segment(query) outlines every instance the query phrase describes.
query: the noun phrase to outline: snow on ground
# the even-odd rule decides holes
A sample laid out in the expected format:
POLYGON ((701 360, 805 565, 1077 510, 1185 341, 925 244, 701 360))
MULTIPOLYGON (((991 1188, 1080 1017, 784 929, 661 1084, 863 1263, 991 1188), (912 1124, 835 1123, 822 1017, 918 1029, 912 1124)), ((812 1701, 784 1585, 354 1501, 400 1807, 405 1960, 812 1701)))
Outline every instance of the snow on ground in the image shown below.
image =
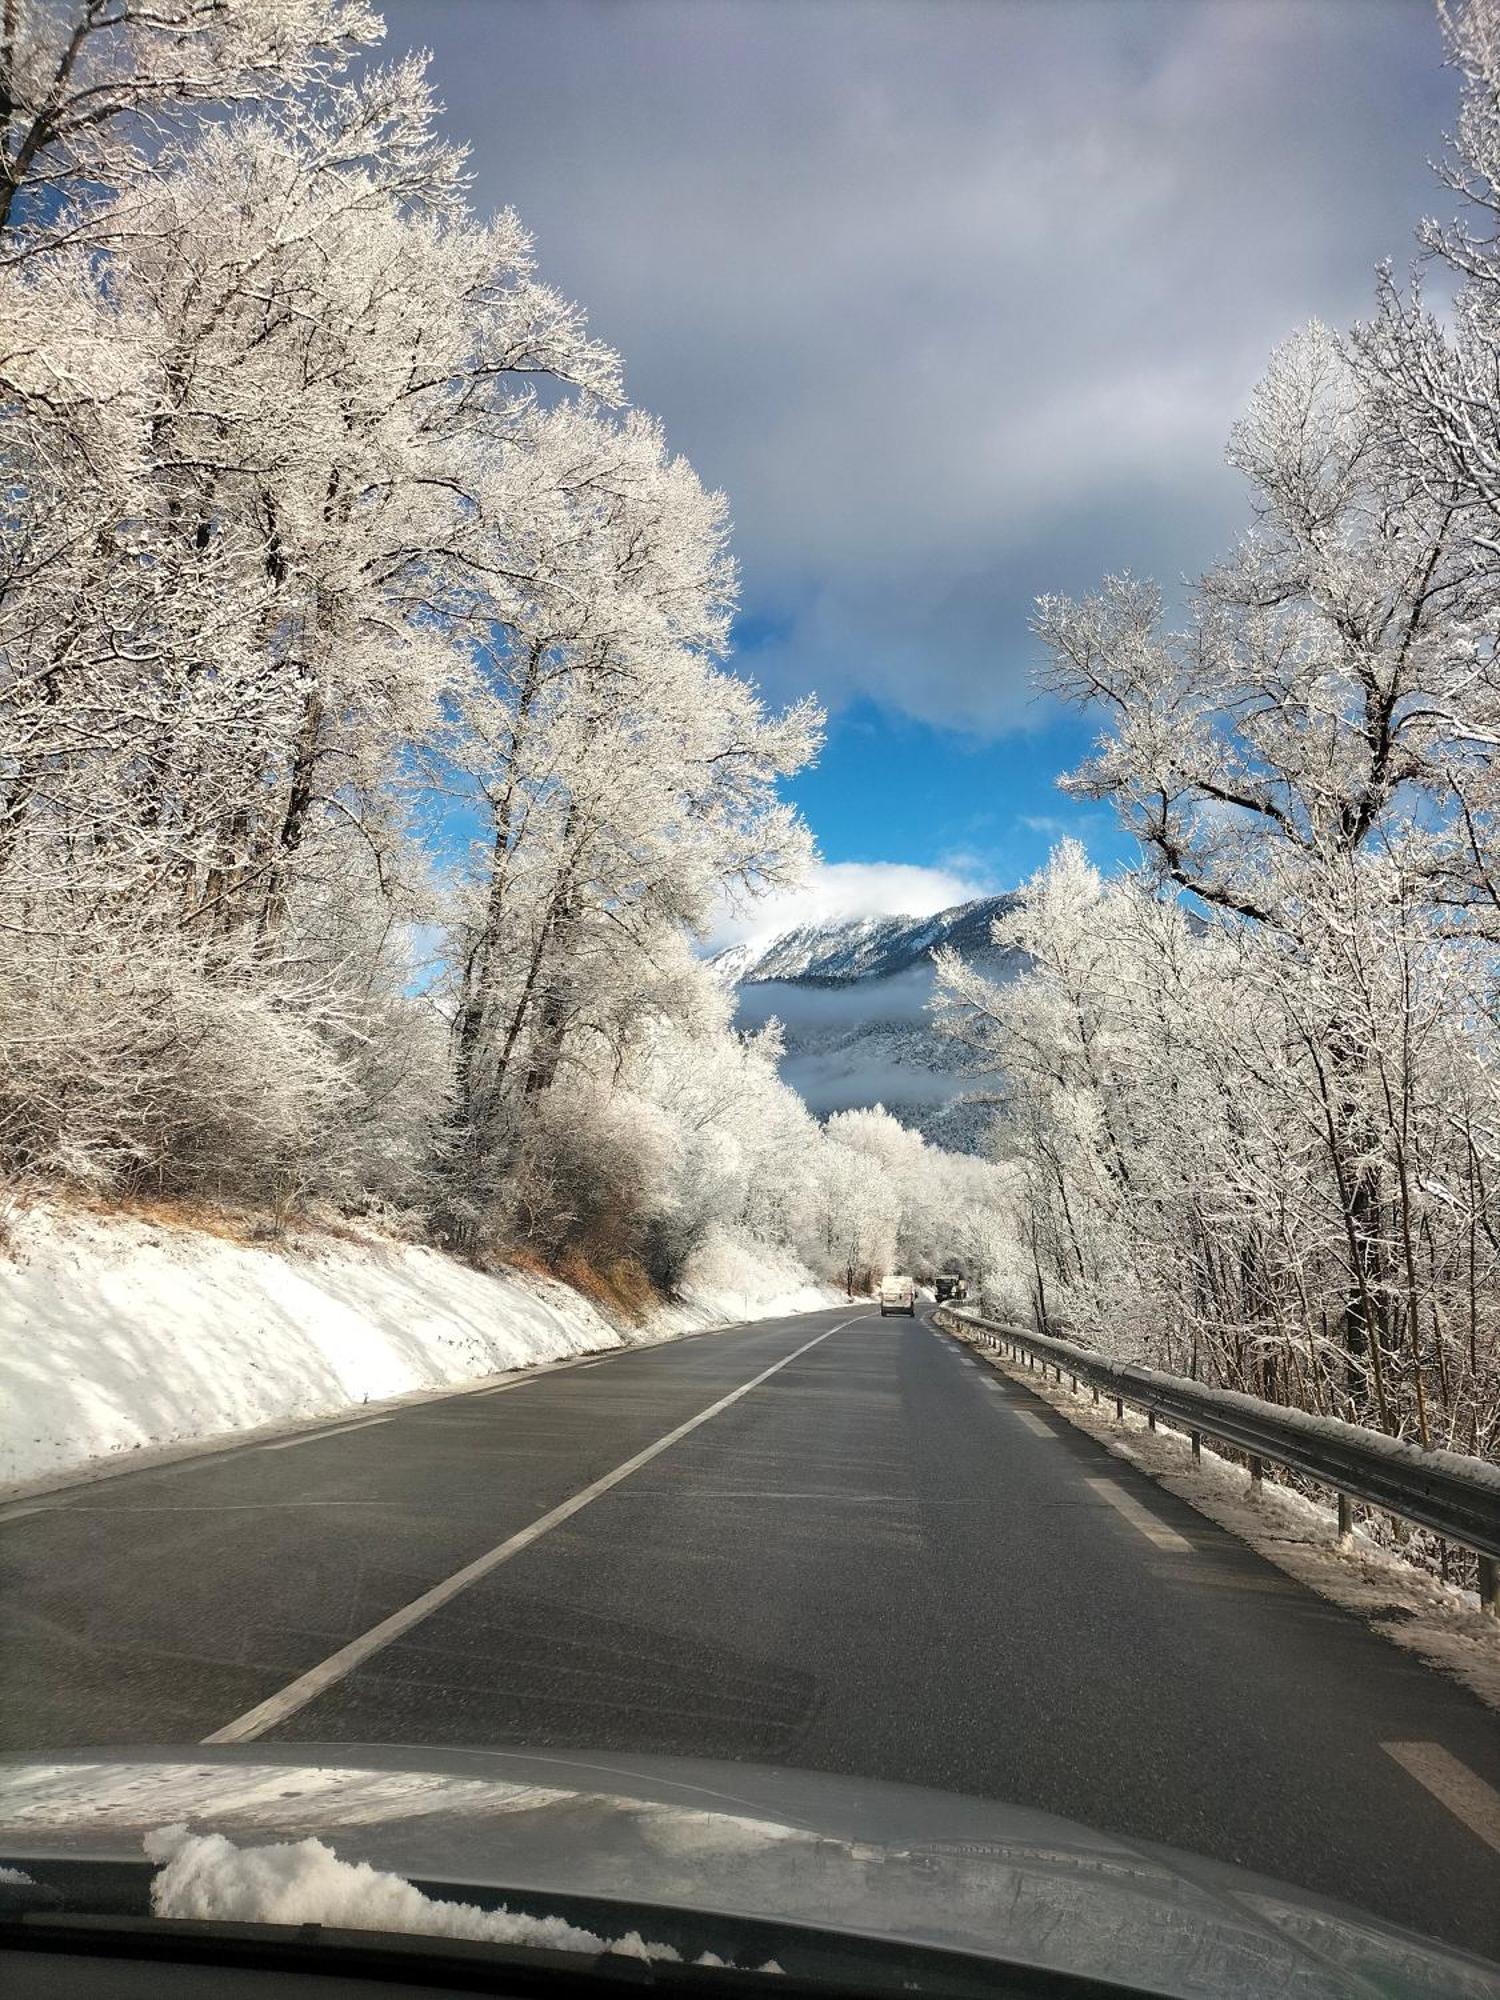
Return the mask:
POLYGON ((175 1225, 37 1206, 18 1214, 0 1258, 0 1485, 36 1487, 117 1465, 127 1454, 176 1452, 262 1430, 362 1413, 367 1406, 478 1384, 506 1373, 595 1351, 745 1320, 827 1308, 843 1296, 797 1268, 719 1244, 689 1274, 683 1300, 640 1327, 617 1327, 576 1290, 522 1271, 483 1274, 433 1250, 387 1238, 308 1234, 281 1245, 256 1245, 175 1225))
POLYGON ((694 1255, 681 1289, 681 1302, 661 1308, 650 1324, 654 1334, 690 1332, 703 1327, 819 1310, 845 1303, 845 1295, 838 1289, 813 1281, 806 1269, 783 1251, 748 1244, 714 1233, 694 1255))
POLYGON ((1460 1680, 1490 1706, 1500 1710, 1500 1622, 1479 1611, 1474 1594, 1443 1582, 1356 1532, 1349 1547, 1340 1546, 1335 1509, 1267 1478, 1256 1495, 1247 1471, 1204 1445, 1196 1466, 1187 1436, 1160 1426, 1151 1432, 1145 1414, 1128 1407, 1118 1421, 1107 1398, 1095 1405, 1084 1390, 1077 1393, 976 1343, 976 1353, 1092 1436, 1312 1590, 1360 1616, 1380 1633, 1460 1680))

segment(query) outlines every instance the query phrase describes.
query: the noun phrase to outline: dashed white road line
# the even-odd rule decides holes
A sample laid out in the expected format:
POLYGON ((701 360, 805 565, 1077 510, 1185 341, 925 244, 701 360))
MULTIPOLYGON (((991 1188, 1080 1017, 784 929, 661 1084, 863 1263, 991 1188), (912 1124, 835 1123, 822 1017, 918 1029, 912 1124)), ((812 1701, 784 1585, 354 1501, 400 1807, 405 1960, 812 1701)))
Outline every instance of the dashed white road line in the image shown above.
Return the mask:
POLYGON ((1016 1408, 1011 1411, 1014 1417, 1035 1435, 1055 1440, 1058 1436, 1057 1430, 1034 1413, 1024 1409, 1016 1408))
POLYGON ((202 1740, 209 1745, 254 1740, 296 1712, 463 1591, 574 1515, 835 1333, 864 1316, 858 1314, 821 1333, 514 1534, 417 1597, 269 1697, 202 1740))
POLYGON ((1110 1504, 1145 1537, 1157 1547, 1190 1553, 1193 1545, 1112 1480, 1105 1478, 1088 1478, 1085 1483, 1097 1496, 1110 1504))
POLYGON ((262 1451, 280 1451, 320 1441, 327 1438, 373 1427, 392 1421, 390 1416, 381 1416, 349 1423, 326 1429, 272 1442, 256 1448, 262 1451))
POLYGON ((1434 1741, 1386 1742, 1380 1747, 1475 1835, 1500 1854, 1500 1794, 1453 1754, 1434 1741))

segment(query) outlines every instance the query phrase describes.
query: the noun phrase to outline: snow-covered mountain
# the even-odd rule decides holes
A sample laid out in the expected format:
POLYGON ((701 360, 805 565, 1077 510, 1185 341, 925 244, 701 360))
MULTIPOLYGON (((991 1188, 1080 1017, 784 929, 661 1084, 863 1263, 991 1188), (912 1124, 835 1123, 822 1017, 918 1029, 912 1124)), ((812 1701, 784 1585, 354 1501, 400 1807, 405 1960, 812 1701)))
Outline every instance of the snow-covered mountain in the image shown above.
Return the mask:
POLYGON ((952 1049, 935 1031, 926 1010, 935 983, 931 951, 945 944, 995 977, 1012 977, 1022 961, 990 942, 992 920, 1015 907, 1014 896, 985 897, 924 917, 882 916, 800 926, 770 940, 730 946, 712 961, 718 974, 738 991, 737 1025, 756 1029, 773 1017, 782 1022, 787 1044, 781 1072, 817 1115, 878 1102, 940 1144, 965 1149, 976 1145, 984 1113, 973 1097, 988 1081, 956 1074, 952 1049))

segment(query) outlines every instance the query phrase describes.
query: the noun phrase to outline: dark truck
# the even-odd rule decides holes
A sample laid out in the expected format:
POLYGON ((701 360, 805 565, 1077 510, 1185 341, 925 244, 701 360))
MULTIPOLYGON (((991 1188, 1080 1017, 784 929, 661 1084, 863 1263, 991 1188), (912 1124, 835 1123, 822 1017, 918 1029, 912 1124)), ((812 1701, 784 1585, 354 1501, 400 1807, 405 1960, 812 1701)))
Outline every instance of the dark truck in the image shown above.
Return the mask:
POLYGON ((966 1300, 968 1295, 967 1281, 958 1273, 946 1273, 938 1276, 935 1281, 935 1295, 937 1302, 966 1300))

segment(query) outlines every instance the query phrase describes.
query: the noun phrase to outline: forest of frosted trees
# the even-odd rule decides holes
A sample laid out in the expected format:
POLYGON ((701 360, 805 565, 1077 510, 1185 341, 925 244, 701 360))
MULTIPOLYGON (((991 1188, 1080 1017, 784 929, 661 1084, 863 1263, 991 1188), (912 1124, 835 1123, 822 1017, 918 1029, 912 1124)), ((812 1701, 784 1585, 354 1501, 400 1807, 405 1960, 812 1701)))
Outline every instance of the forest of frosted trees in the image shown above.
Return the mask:
POLYGON ((382 23, 364 0, 24 0, 7 8, 0 50, 0 348, 8 460, 0 623, 0 1168, 13 1183, 378 1216, 475 1256, 524 1246, 556 1266, 633 1271, 670 1290, 695 1256, 776 1249, 851 1284, 901 1258, 981 1257, 1001 1174, 938 1154, 877 1111, 818 1126, 777 1078, 775 1035, 744 1041, 693 943, 719 896, 773 890, 806 865, 809 836, 775 789, 816 751, 822 719, 811 702, 774 715, 724 657, 736 590, 723 506, 623 396, 620 360, 538 275, 519 220, 473 213, 461 152, 440 136, 421 59, 381 54, 382 23))
POLYGON ((1004 991, 950 961, 939 1005, 977 1068, 1005 1068, 1010 1094, 998 1141, 1020 1172, 1019 1235, 1005 1303, 1037 1323, 1187 1374, 1467 1453, 1500 1454, 1500 852, 1496 763, 1500 717, 1500 6, 1479 0, 1447 21, 1463 109, 1442 176, 1468 221, 1422 232, 1424 291, 1383 273, 1372 318, 1341 338, 1316 324, 1278 350, 1229 447, 1250 488, 1254 525, 1170 622, 1154 589, 1117 577, 1086 601, 1041 600, 1046 686, 1103 718, 1103 734, 1068 788, 1115 807, 1144 856, 1139 871, 1107 881, 1069 844, 1030 885, 1001 939, 1031 954, 1031 974, 1004 991))

